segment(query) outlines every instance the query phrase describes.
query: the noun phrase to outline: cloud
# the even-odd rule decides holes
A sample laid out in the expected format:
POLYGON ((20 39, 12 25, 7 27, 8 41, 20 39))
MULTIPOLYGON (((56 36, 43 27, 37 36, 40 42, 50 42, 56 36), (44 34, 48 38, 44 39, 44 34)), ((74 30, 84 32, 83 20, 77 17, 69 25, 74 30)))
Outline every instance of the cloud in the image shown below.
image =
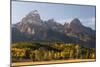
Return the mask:
POLYGON ((80 20, 84 26, 91 27, 93 29, 95 29, 95 25, 96 21, 95 23, 95 17, 90 17, 92 18, 81 18, 80 20))

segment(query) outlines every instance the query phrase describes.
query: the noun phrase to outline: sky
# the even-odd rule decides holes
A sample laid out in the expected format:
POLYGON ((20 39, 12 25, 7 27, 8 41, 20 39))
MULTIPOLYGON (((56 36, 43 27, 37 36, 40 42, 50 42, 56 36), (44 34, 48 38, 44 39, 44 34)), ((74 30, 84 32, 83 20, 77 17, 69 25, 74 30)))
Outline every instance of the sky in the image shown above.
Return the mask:
POLYGON ((84 25, 88 27, 92 27, 90 28, 95 29, 95 6, 88 6, 84 5, 86 6, 79 5, 63 4, 46 3, 32 2, 26 2, 12 1, 12 7, 11 5, 12 9, 11 8, 12 12, 12 15, 11 13, 12 17, 12 24, 19 23, 17 22, 21 21, 22 18, 30 12, 34 10, 38 10, 38 11, 40 15, 41 19, 45 20, 52 19, 52 18, 59 23, 64 24, 66 21, 66 23, 70 23, 74 18, 78 18, 82 23, 84 25))

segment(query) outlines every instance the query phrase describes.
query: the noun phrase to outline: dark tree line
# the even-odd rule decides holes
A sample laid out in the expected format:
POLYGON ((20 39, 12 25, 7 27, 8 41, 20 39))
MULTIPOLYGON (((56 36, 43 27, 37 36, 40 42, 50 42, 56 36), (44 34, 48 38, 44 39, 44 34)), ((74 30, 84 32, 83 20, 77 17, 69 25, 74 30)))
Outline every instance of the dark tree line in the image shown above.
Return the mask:
POLYGON ((15 62, 22 60, 28 60, 26 59, 33 61, 46 61, 55 60, 59 60, 66 59, 64 60, 71 59, 95 59, 95 49, 93 48, 88 48, 82 47, 78 44, 73 44, 59 43, 54 42, 56 43, 51 43, 45 42, 47 43, 43 42, 45 43, 38 42, 40 43, 26 42, 20 42, 12 44, 12 50, 11 48, 12 61, 15 62))

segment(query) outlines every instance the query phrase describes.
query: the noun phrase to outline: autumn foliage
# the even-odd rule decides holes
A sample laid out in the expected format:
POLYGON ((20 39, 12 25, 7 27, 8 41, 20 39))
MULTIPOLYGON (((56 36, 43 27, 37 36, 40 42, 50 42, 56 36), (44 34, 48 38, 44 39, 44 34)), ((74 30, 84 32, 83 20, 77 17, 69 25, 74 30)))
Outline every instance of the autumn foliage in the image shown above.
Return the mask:
POLYGON ((60 60, 64 59, 62 60, 73 59, 95 59, 95 48, 87 48, 83 47, 78 44, 63 43, 61 42, 51 42, 53 43, 49 42, 16 42, 18 43, 14 43, 11 45, 12 49, 11 50, 12 62, 16 62, 27 61, 34 61, 32 62, 39 61, 45 61, 56 60, 60 60))

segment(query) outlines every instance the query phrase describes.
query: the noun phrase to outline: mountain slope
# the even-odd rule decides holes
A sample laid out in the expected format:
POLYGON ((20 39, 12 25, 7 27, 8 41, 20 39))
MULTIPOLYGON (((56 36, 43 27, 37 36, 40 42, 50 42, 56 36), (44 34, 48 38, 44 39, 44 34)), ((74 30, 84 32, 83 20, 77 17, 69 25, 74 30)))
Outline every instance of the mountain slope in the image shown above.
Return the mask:
POLYGON ((81 44, 84 42, 84 43, 86 46, 87 48, 87 46, 90 47, 95 47, 95 37, 96 33, 95 35, 95 30, 92 30, 91 28, 83 26, 78 18, 73 19, 70 23, 66 23, 64 24, 65 32, 67 36, 71 36, 77 38, 82 41, 83 41, 81 44))
POLYGON ((83 45, 81 46, 90 47, 95 47, 95 31, 88 27, 86 27, 80 23, 82 22, 77 18, 73 19, 70 23, 66 23, 63 25, 59 23, 57 23, 54 19, 50 19, 46 21, 43 21, 40 16, 37 10, 33 10, 35 11, 32 11, 23 18, 22 19, 21 21, 16 24, 15 23, 12 27, 12 40, 13 42, 20 41, 28 41, 39 40, 54 41, 61 41, 67 43, 75 43, 75 44, 77 43, 83 45))

